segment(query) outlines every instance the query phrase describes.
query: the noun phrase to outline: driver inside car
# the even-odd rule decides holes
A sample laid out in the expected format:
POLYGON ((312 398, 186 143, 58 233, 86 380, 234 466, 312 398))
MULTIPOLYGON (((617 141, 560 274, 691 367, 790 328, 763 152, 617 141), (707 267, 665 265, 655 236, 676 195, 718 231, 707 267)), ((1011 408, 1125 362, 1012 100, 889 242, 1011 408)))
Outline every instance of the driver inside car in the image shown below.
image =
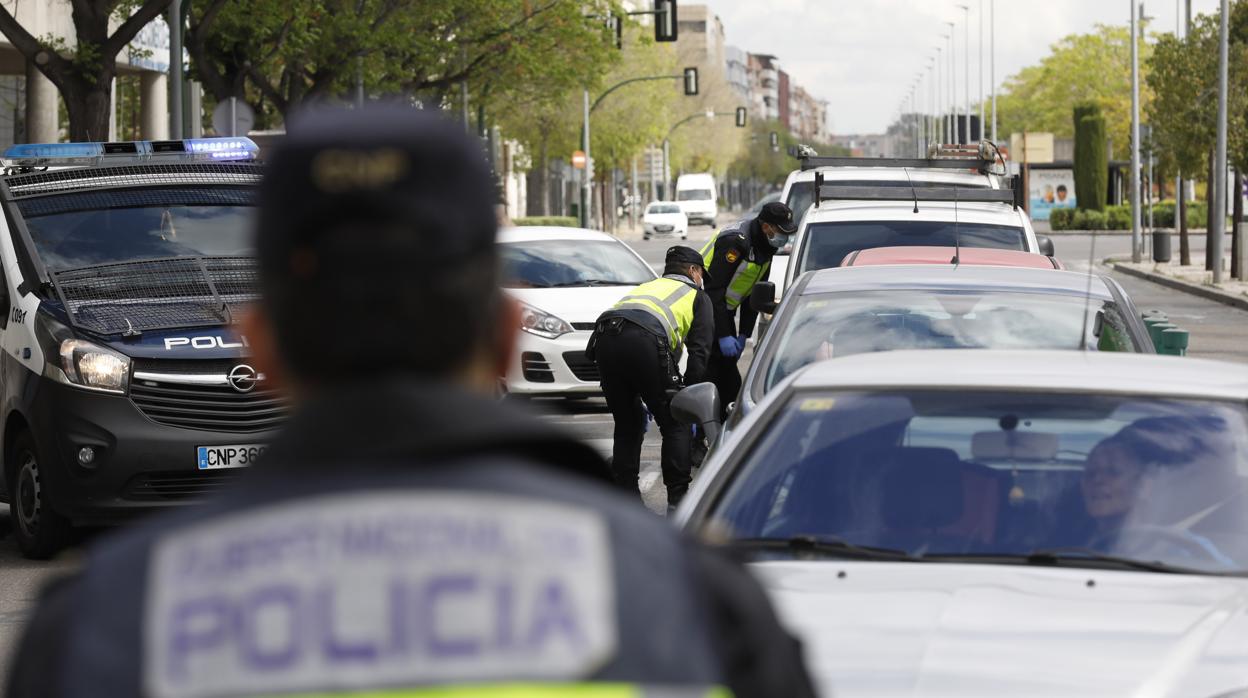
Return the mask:
POLYGON ((1080 484, 1080 488, 1086 512, 1094 524, 1093 540, 1111 542, 1140 501, 1148 496, 1150 488, 1143 463, 1131 446, 1129 426, 1101 442, 1088 454, 1080 484))

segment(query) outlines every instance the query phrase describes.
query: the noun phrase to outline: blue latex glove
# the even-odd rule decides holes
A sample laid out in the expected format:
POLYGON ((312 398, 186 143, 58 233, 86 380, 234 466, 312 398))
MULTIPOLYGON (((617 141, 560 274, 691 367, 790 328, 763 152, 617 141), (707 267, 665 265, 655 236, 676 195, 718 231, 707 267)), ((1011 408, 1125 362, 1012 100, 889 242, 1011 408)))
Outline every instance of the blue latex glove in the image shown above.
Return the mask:
POLYGON ((739 353, 743 353, 745 347, 749 337, 746 335, 739 335, 737 338, 739 353))
POLYGON ((728 357, 735 357, 740 355, 742 348, 738 341, 738 337, 723 337, 718 339, 718 346, 723 356, 728 357))

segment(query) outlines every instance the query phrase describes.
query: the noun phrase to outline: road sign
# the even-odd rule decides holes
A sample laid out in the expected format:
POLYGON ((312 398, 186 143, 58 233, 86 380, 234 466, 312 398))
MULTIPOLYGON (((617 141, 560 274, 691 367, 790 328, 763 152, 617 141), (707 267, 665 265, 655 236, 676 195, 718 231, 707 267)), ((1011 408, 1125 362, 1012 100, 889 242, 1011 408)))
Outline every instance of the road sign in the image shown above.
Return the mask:
POLYGON ((572 166, 577 169, 584 169, 586 164, 586 157, 584 151, 577 150, 572 154, 571 161, 572 166))
POLYGON ((255 122, 254 113, 250 106, 244 101, 236 98, 230 98, 219 103, 213 112, 212 121, 213 127, 218 136, 243 136, 250 132, 255 122), (231 125, 231 114, 233 114, 233 125, 231 125))

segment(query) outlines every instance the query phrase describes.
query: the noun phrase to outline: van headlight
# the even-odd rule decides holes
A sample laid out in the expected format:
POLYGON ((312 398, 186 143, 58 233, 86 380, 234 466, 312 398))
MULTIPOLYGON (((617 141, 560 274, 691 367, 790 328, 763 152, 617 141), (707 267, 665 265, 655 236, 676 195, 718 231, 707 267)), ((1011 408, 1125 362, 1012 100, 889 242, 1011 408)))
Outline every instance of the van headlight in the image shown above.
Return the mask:
POLYGON ((527 304, 521 302, 521 329, 525 331, 547 339, 554 339, 564 334, 570 333, 574 330, 566 321, 527 304))
MULTIPOLYGON (((105 392, 124 393, 128 387, 130 359, 112 350, 88 341, 77 339, 65 339, 60 344, 60 369, 66 383, 83 388, 105 392)), ((62 376, 53 376, 58 379, 62 376)))

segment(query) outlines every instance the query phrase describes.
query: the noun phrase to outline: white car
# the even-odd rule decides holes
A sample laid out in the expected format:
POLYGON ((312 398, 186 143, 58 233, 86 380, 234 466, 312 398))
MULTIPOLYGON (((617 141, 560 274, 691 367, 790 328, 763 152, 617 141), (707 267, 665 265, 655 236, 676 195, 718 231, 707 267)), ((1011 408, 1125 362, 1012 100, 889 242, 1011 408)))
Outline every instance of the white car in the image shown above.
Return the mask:
MULTIPOLYGON (((1041 247, 1026 211, 1008 202, 989 202, 933 200, 927 196, 951 196, 954 190, 969 199, 978 195, 1009 197, 1011 192, 1003 190, 921 187, 915 189, 887 186, 878 188, 856 187, 861 193, 897 196, 903 200, 840 198, 817 200, 809 209, 794 239, 784 280, 786 291, 803 272, 839 266, 850 252, 881 247, 924 246, 986 248, 1041 253, 1041 247), (908 197, 918 196, 917 203, 908 197)), ((825 183, 825 188, 839 189, 839 184, 825 183)))
POLYGON ((655 272, 633 250, 610 235, 596 231, 558 227, 518 227, 500 231, 498 242, 503 265, 503 285, 506 293, 522 304, 522 331, 517 353, 504 386, 509 393, 536 396, 587 396, 601 393, 597 365, 585 358, 585 348, 597 318, 636 286, 656 278, 655 272))
POLYGON ((686 240, 688 236, 688 219, 677 202, 657 201, 649 204, 642 217, 643 231, 643 238, 648 240, 654 237, 677 237, 682 240, 686 240))
MULTIPOLYGON (((817 172, 826 183, 841 186, 908 186, 912 183, 919 187, 1005 188, 1002 177, 992 173, 989 168, 949 169, 945 167, 931 167, 931 162, 940 165, 956 159, 940 157, 923 161, 903 159, 857 158, 802 158, 802 167, 788 174, 779 199, 789 205, 799 227, 814 200, 814 183, 817 172), (929 166, 900 166, 904 164, 915 165, 922 162, 929 166)), ((779 252, 773 260, 769 279, 775 284, 778 294, 784 290, 791 246, 779 252)))
MULTIPOLYGON (((780 384, 706 463, 675 517, 685 528, 724 540, 747 556, 788 628, 799 636, 820 692, 841 697, 1135 696, 1202 697, 1241 695, 1248 681, 1248 372, 1240 365, 1182 357, 1064 351, 936 350, 864 354, 812 364, 780 384)), ((681 393, 673 403, 678 415, 692 411, 681 393)))

